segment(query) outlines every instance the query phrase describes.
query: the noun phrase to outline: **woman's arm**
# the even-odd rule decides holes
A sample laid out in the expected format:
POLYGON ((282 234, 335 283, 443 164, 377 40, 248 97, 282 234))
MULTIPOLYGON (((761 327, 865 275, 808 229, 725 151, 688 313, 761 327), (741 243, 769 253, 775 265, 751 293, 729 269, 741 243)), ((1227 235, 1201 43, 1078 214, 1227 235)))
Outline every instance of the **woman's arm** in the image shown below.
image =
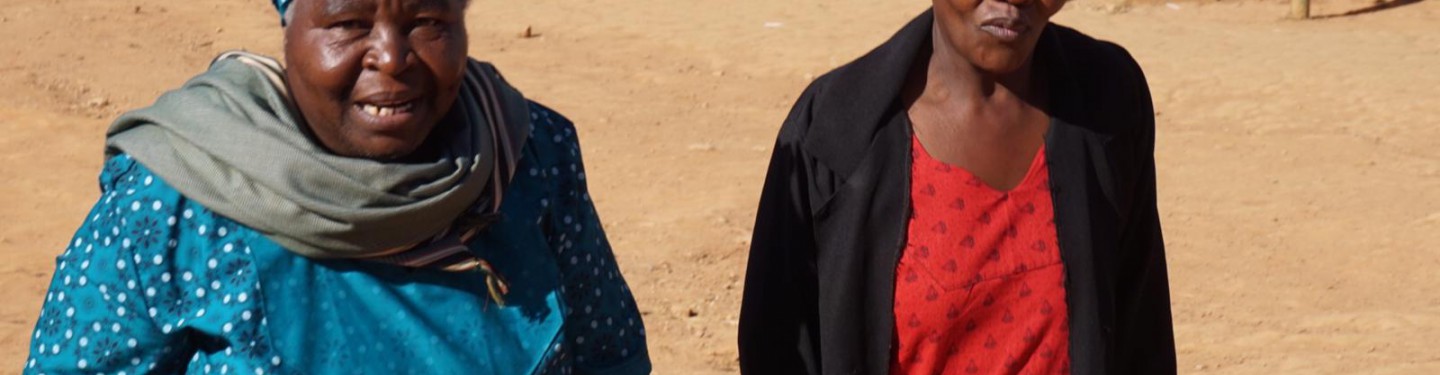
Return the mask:
POLYGON ((817 301, 816 246, 812 229, 810 197, 810 185, 813 172, 802 149, 803 129, 808 122, 808 92, 801 99, 782 128, 772 156, 759 203, 746 274, 738 337, 741 372, 747 374, 819 374, 818 310, 817 301))
POLYGON ((588 190, 577 134, 572 124, 566 119, 538 105, 532 118, 538 142, 552 143, 550 165, 542 166, 555 184, 555 190, 546 204, 551 206, 546 230, 550 245, 556 252, 561 274, 565 301, 570 308, 565 319, 566 343, 575 359, 575 373, 583 375, 613 375, 648 374, 651 370, 644 325, 632 293, 621 273, 588 190))
POLYGON ((1176 372, 1176 359, 1165 250, 1158 210, 1154 152, 1155 140, 1155 120, 1152 99, 1143 73, 1137 63, 1123 49, 1117 48, 1124 58, 1122 64, 1127 70, 1132 99, 1129 123, 1134 125, 1134 150, 1130 162, 1138 165, 1132 190, 1134 194, 1129 209, 1127 225, 1123 233, 1117 285, 1117 352, 1124 359, 1117 364, 1121 374, 1172 374, 1176 372))
POLYGON ((30 356, 23 372, 27 374, 113 373, 141 374, 160 371, 180 360, 181 348, 172 348, 177 338, 152 319, 156 300, 148 300, 145 295, 150 277, 144 264, 137 264, 135 249, 168 238, 164 225, 134 214, 143 211, 149 212, 157 200, 128 192, 145 189, 152 181, 136 180, 133 161, 117 158, 107 162, 102 181, 102 195, 57 262, 56 269, 32 338, 30 356))
POLYGON ((236 233, 234 224, 183 198, 178 192, 126 154, 108 159, 101 179, 102 196, 57 262, 56 270, 33 339, 25 374, 105 373, 110 374, 171 374, 212 367, 218 372, 253 374, 275 374, 284 361, 273 351, 264 329, 266 316, 260 305, 261 291, 242 236, 236 233))

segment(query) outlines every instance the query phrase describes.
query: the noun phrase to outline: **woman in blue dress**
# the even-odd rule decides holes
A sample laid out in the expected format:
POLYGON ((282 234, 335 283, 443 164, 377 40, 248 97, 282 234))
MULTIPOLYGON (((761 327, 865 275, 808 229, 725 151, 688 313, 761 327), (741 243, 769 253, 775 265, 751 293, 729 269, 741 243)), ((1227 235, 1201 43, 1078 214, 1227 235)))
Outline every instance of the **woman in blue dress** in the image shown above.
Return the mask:
POLYGON ((644 328, 634 300, 619 271, 589 195, 575 129, 566 118, 521 96, 491 65, 467 58, 463 0, 278 0, 285 26, 285 63, 238 51, 220 55, 207 72, 161 97, 153 106, 125 114, 109 129, 99 200, 60 257, 32 339, 25 374, 394 374, 644 374, 650 371, 644 328))

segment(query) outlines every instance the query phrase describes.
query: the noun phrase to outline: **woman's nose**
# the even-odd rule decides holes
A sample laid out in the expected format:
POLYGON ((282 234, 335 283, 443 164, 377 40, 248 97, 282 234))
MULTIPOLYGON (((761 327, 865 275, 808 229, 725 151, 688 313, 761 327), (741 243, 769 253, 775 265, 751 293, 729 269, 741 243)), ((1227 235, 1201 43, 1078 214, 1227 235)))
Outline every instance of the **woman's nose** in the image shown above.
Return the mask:
POLYGON ((414 52, 409 40, 403 32, 393 27, 377 28, 377 30, 371 37, 371 46, 364 59, 364 69, 377 71, 389 75, 398 75, 406 71, 413 62, 414 52))

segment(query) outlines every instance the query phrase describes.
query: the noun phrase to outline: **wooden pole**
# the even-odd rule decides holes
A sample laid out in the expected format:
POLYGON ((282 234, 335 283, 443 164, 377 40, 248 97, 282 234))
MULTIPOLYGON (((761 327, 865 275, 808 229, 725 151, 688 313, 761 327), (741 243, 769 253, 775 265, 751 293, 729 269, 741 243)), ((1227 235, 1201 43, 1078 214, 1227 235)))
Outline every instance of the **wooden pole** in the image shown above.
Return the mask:
POLYGON ((1291 18, 1298 19, 1308 19, 1310 15, 1310 0, 1291 0, 1291 18))

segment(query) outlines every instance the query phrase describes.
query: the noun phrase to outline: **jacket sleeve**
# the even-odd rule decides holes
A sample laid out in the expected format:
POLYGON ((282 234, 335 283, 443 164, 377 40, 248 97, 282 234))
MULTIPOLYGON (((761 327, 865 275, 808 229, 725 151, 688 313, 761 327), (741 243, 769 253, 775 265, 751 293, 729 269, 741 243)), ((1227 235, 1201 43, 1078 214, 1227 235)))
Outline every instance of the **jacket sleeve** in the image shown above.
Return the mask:
POLYGON ((812 228, 810 187, 815 169, 802 149, 803 130, 808 122, 808 94, 802 97, 782 128, 771 159, 758 207, 746 274, 738 337, 741 372, 745 374, 818 374, 819 370, 816 249, 812 228))
POLYGON ((589 194, 578 136, 573 123, 557 113, 536 104, 532 111, 532 123, 536 128, 532 142, 549 144, 544 149, 551 153, 536 165, 554 184, 555 191, 545 203, 552 212, 544 223, 547 240, 557 255, 564 286, 561 294, 572 309, 566 313, 565 328, 568 339, 565 343, 575 360, 574 375, 632 375, 649 374, 652 369, 646 342, 646 331, 632 292, 622 275, 594 204, 589 194))
POLYGON ((1131 161, 1138 165, 1132 182, 1133 200, 1129 208, 1127 224, 1122 235, 1122 257, 1119 262, 1116 341, 1118 354, 1123 359, 1116 364, 1122 374, 1174 374, 1177 370, 1165 251, 1158 211, 1154 152, 1155 138, 1155 120, 1152 100, 1143 73, 1133 59, 1121 49, 1130 74, 1133 97, 1131 121, 1136 126, 1134 135, 1135 145, 1131 161))

